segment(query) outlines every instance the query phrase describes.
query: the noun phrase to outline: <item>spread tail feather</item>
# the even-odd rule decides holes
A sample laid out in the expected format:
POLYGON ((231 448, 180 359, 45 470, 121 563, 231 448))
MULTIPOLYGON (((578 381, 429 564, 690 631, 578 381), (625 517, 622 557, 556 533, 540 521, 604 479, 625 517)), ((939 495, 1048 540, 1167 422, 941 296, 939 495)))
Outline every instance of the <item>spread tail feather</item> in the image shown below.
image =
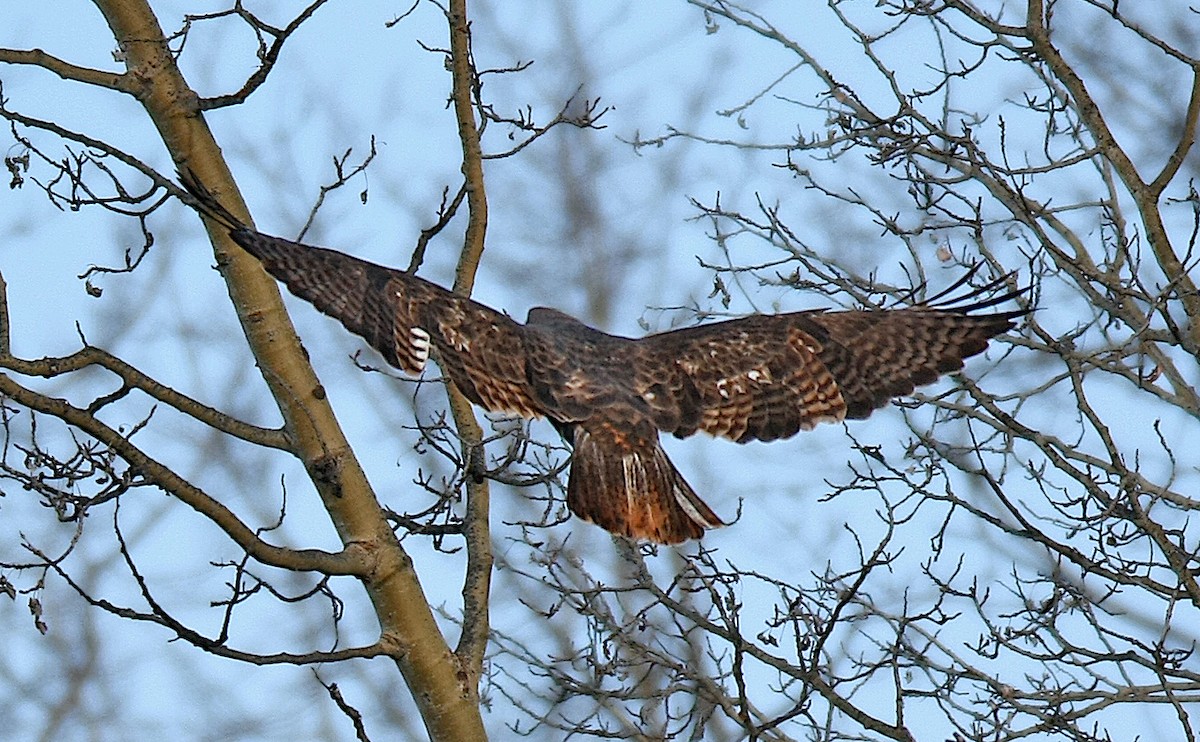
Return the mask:
POLYGON ((658 441, 657 431, 651 429, 642 435, 627 429, 620 430, 602 423, 588 427, 586 422, 574 428, 574 450, 567 496, 568 507, 576 515, 614 533, 636 539, 671 544, 701 537, 706 529, 726 525, 696 494, 670 461, 658 441))

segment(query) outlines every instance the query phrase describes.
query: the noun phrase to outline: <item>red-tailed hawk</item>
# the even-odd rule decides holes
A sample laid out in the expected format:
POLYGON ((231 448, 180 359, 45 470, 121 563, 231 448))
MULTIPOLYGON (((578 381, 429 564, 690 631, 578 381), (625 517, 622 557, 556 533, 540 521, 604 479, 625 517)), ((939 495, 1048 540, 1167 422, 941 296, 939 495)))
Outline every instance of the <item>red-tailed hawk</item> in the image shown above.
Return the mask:
POLYGON ((228 229, 231 238, 293 292, 364 339, 391 364, 415 376, 433 354, 447 377, 474 403, 488 410, 550 420, 574 449, 566 499, 571 512, 616 534, 663 543, 678 543, 725 524, 687 484, 659 444, 660 431, 682 438, 701 431, 739 441, 784 439, 821 422, 863 418, 889 401, 964 365, 962 360, 984 350, 990 338, 1009 329, 1024 310, 972 314, 1014 297, 1017 291, 981 299, 999 288, 1000 280, 947 301, 945 292, 929 301, 905 308, 844 311, 813 310, 779 315, 757 315, 632 339, 606 334, 551 308, 531 308, 525 324, 416 276, 337 252, 259 233, 239 221, 190 175, 180 177, 206 216, 228 229))

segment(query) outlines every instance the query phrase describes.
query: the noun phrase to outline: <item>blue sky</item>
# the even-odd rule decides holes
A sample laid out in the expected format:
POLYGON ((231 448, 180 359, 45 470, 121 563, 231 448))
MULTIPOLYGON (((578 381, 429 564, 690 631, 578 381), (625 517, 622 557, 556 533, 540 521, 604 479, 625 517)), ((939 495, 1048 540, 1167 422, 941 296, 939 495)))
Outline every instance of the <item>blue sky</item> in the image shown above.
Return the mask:
MULTIPOLYGON (((550 135, 517 157, 487 163, 492 221, 475 297, 522 319, 529 307, 547 304, 586 318, 602 315, 603 329, 627 336, 691 321, 690 307, 724 314, 831 306, 829 299, 758 282, 769 270, 744 278, 724 308, 701 261, 747 264, 776 259, 779 251, 746 235, 733 238, 727 259, 688 199, 752 209, 756 199, 779 204, 814 249, 897 282, 915 252, 941 286, 958 276, 938 263, 936 240, 907 245, 887 235, 865 214, 824 198, 778 167, 782 154, 678 141, 634 151, 629 141, 663 135, 670 126, 708 137, 768 144, 828 126, 818 85, 790 54, 723 23, 714 34, 697 9, 682 3, 582 5, 481 3, 475 14, 475 49, 481 68, 535 62, 525 73, 486 78, 485 94, 504 112, 530 106, 543 121, 578 89, 610 106, 601 131, 550 135), (770 93, 740 114, 722 116, 779 79, 770 93), (568 208, 574 198, 588 203, 587 223, 568 208), (602 272, 605 291, 599 299, 585 289, 602 272)), ((444 21, 430 4, 390 29, 384 26, 408 5, 331 3, 292 39, 267 84, 246 104, 206 114, 261 230, 292 237, 346 149, 361 158, 374 136, 379 153, 369 172, 332 194, 307 238, 383 264, 406 266, 418 231, 429 224, 445 187, 457 186, 458 145, 446 98, 449 81, 440 56, 419 47, 445 45, 444 21)), ((28 357, 70 353, 82 334, 182 391, 265 425, 278 419, 242 340, 197 216, 175 202, 149 218, 156 243, 137 272, 97 278, 103 296, 89 297, 79 276, 91 264, 114 265, 143 240, 133 223, 92 209, 62 214, 31 185, 0 195, 0 266, 9 285, 15 352, 28 357)), ((899 410, 888 408, 867 424, 829 425, 782 443, 741 446, 700 438, 665 443, 682 472, 717 512, 731 518, 743 502, 742 520, 705 538, 705 545, 741 568, 799 581, 826 566, 844 570, 858 558, 849 521, 869 544, 882 527, 868 515, 898 493, 863 493, 817 502, 860 461, 848 435, 899 460, 910 435, 899 410)), ((123 679, 114 694, 155 725, 145 731, 175 736, 210 718, 189 679, 250 684, 228 716, 266 718, 256 736, 272 740, 319 728, 322 739, 349 739, 350 731, 302 669, 248 669, 168 643, 167 632, 102 618, 103 663, 123 679), (158 713, 176 698, 179 715, 158 713)), ((413 451, 411 382, 359 371, 348 357, 363 344, 296 299, 287 303, 346 432, 385 502, 419 496, 411 482, 418 471, 447 474, 443 461, 413 451)), ((146 445, 256 522, 269 523, 278 505, 281 476, 288 486, 289 520, 276 535, 283 544, 332 548, 337 542, 300 469, 288 460, 219 441, 160 408, 146 445)), ((216 531, 147 489, 124 512, 140 558, 177 610, 211 629, 224 578, 207 563, 237 556, 216 531)), ((108 91, 90 91, 34 69, 6 67, 0 73, 9 107, 118 145, 167 174, 171 160, 135 102, 108 91)), ((111 38, 91 3, 9 4, 0 11, 0 47, 41 48, 75 63, 118 71, 111 38)), ((827 11, 799 13, 779 1, 756 8, 822 57, 869 102, 887 100, 884 81, 827 11)), ((202 96, 232 91, 254 66, 253 38, 230 22, 195 26, 180 66, 202 96)), ((261 651, 329 644, 332 639, 320 610, 291 613, 273 604, 251 603, 239 624, 238 640, 261 651)), ((949 525, 971 570, 1001 585, 1014 560, 1034 572, 1039 561, 964 518, 949 525)), ((408 540, 430 600, 455 616, 463 561, 408 540)), ((519 530, 505 521, 537 518, 540 507, 516 490, 496 488, 493 529, 500 558, 528 568, 519 530)), ((873 585, 874 595, 894 598, 910 587, 943 513, 927 505, 915 519, 892 583, 873 585)), ((35 517, 37 508, 10 495, 0 502, 5 544, 17 544, 14 529, 62 545, 71 530, 35 517)), ((568 539, 601 575, 616 563, 613 544, 600 530, 574 520, 551 529, 548 538, 568 539)), ((806 163, 841 187, 867 183, 881 203, 903 203, 903 186, 858 164, 806 163)), ((322 671, 369 698, 372 689, 388 689, 402 709, 408 702, 390 668, 322 671)), ((341 645, 371 641, 374 622, 355 586, 343 587, 350 602, 341 645)), ((457 231, 451 229, 431 246, 422 274, 445 285, 452 279, 457 231)), ((963 104, 1003 111, 1025 83, 1001 78, 995 88, 962 91, 963 104)), ((530 630, 530 613, 517 603, 497 599, 493 624, 511 635, 530 630)), ((7 608, 21 651, 49 658, 19 604, 7 608)), ((52 631, 68 633, 77 604, 57 588, 48 591, 52 631)), ((773 599, 768 589, 743 585, 749 625, 773 599)), ((80 565, 104 565, 112 546, 98 537, 81 548, 80 565)), ((191 3, 156 3, 164 28, 175 29, 191 3)), ((97 584, 133 602, 130 583, 98 568, 97 584)), ((440 410, 440 395, 424 392, 414 404, 426 418, 440 410)), ((1195 420, 1165 414, 1164 430, 1183 436, 1195 420)), ((118 408, 131 421, 150 410, 144 398, 118 408)), ((291 3, 263 3, 265 17, 283 19, 291 3)), ((1100 391, 1119 418, 1123 388, 1100 391)), ((15 719, 36 730, 35 708, 16 708, 15 719)), ((497 128, 484 143, 494 151, 511 145, 497 128)), ((61 391, 81 400, 105 380, 61 391)), ((498 730, 511 710, 499 704, 490 721, 498 730)), ((666 552, 655 563, 667 573, 679 564, 666 552)), ((992 360, 970 361, 968 374, 981 374, 992 360)), ((1079 321, 1067 315, 1046 322, 1066 329, 1079 321)), ((915 63, 904 73, 920 80, 929 70, 915 63)), ((548 426, 534 426, 539 439, 556 442, 548 426)), ((238 738, 237 731, 211 730, 209 738, 238 738)), ((1060 410, 1033 416, 1052 425, 1060 410)), ((62 152, 50 139, 39 139, 48 152, 62 152)), ((35 660, 17 671, 37 676, 35 660)), ((501 574, 496 585, 516 590, 501 574)))

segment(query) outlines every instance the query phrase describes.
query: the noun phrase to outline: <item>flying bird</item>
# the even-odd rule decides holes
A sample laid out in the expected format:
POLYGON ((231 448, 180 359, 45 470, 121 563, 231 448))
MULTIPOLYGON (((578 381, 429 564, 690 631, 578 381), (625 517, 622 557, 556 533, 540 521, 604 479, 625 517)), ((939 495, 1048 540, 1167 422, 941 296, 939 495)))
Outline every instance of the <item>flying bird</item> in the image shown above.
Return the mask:
POLYGON ((634 338, 606 334, 552 308, 531 308, 525 323, 407 272, 380 266, 337 251, 262 234, 238 220, 189 172, 180 178, 204 215, 226 228, 233 241, 259 260, 270 275, 371 345, 388 363, 414 376, 421 373, 431 355, 468 400, 487 410, 550 420, 573 449, 566 501, 571 512, 610 531, 634 539, 670 544, 692 539, 725 524, 697 495, 659 445, 661 431, 683 438, 700 431, 741 443, 788 438, 819 423, 864 418, 886 403, 963 366, 964 359, 984 351, 991 338, 1010 329, 1025 310, 979 313, 1022 292, 1000 290, 1007 276, 948 299, 975 271, 928 301, 897 309, 813 310, 773 315, 755 315, 634 338))

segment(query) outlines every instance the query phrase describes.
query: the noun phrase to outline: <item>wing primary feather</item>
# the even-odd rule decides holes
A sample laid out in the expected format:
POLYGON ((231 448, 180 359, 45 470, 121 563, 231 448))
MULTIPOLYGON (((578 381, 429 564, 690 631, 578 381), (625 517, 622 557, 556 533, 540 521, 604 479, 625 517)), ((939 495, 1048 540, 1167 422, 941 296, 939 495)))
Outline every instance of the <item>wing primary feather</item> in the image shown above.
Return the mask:
MULTIPOLYGON (((913 287, 895 302, 903 307, 919 307, 966 314, 988 308, 1016 299, 1032 290, 1032 284, 1020 288, 1003 291, 998 291, 1016 277, 1016 271, 1009 272, 989 280, 985 283, 962 294, 955 295, 957 291, 965 285, 984 267, 985 263, 977 262, 949 286, 941 291, 918 302, 914 302, 916 295, 926 286, 925 281, 913 287), (982 299, 974 300, 988 294, 992 295, 982 299)), ((1012 319, 1028 312, 1023 310, 1015 310, 1005 314, 1012 319)))
MULTIPOLYGON (((968 268, 964 275, 957 279, 948 288, 926 301, 935 301, 942 296, 955 291, 970 280, 983 266, 983 262, 976 262, 968 268)), ((921 281, 896 299, 894 304, 902 306, 910 306, 917 302, 915 297, 928 286, 927 281, 921 281)))
POLYGON ((338 251, 263 234, 247 226, 220 203, 189 169, 178 174, 192 205, 206 217, 226 228, 231 239, 260 262, 269 274, 286 285, 290 291, 340 323, 380 352, 388 363, 411 374, 419 374, 430 356, 435 354, 444 373, 475 403, 491 411, 515 412, 529 418, 546 414, 528 385, 522 327, 507 316, 414 275, 366 261, 338 251))
MULTIPOLYGON (((982 285, 960 295, 952 296, 955 288, 963 283, 961 278, 954 286, 928 298, 915 306, 963 314, 979 311, 1017 298, 1027 293, 1032 289, 1032 285, 1009 290, 998 291, 1015 277, 1015 272, 1011 272, 990 280, 982 285)), ((1004 314, 1013 317, 1027 313, 1027 310, 1015 310, 1004 314)))
POLYGON ((220 224, 231 231, 248 228, 246 224, 235 216, 226 208, 200 180, 193 170, 185 167, 177 171, 178 178, 190 198, 189 205, 198 210, 205 216, 220 224))

